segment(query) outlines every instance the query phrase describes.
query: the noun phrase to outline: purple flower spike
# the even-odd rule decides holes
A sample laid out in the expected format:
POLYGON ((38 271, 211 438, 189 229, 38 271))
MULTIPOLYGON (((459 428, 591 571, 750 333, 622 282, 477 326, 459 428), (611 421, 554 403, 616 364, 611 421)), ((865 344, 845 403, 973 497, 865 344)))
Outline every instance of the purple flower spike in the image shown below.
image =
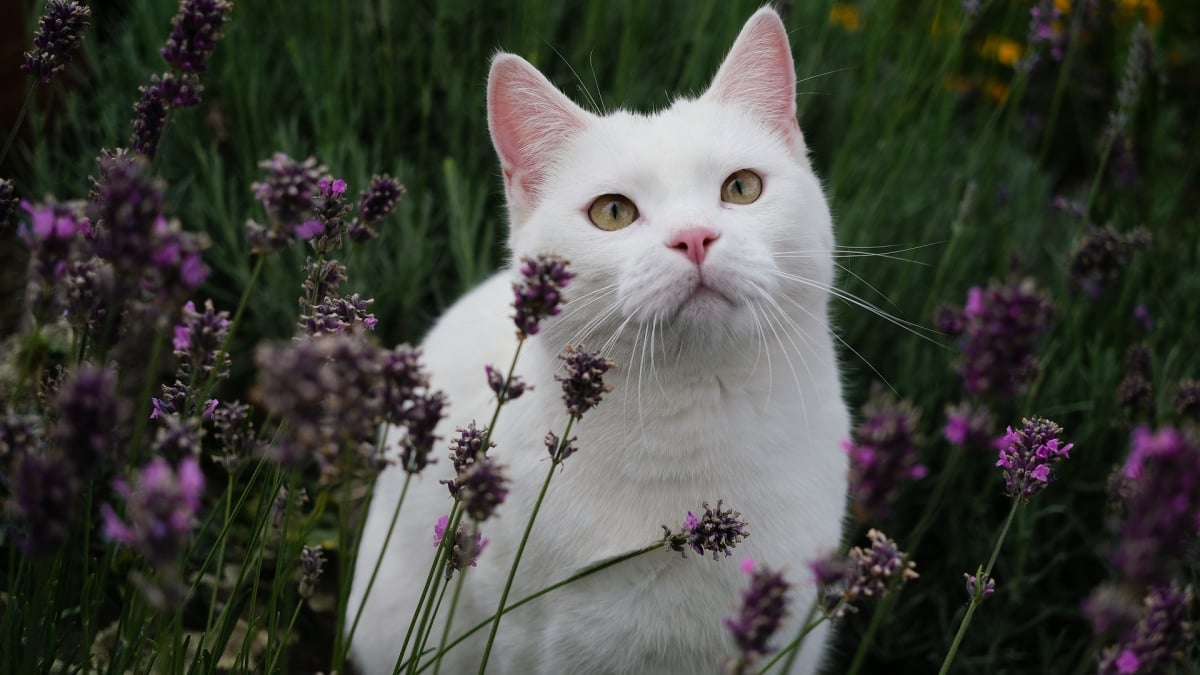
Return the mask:
POLYGON ((485 457, 476 461, 452 482, 458 486, 456 497, 460 500, 467 515, 476 522, 483 522, 495 514, 497 508, 502 504, 508 493, 507 485, 509 481, 495 461, 485 457))
POLYGON ((516 312, 514 318, 520 338, 537 334, 542 320, 559 314, 565 301, 562 296, 562 292, 574 275, 567 271, 568 262, 564 259, 550 255, 542 255, 532 259, 527 257, 521 259, 520 273, 521 279, 513 284, 515 298, 513 305, 516 312))
POLYGON ((850 550, 847 557, 848 563, 845 592, 848 601, 852 602, 860 598, 882 597, 888 590, 893 578, 899 575, 904 582, 918 577, 913 561, 905 562, 905 554, 899 550, 896 543, 878 530, 870 529, 867 535, 872 545, 866 549, 855 547, 850 550))
MULTIPOLYGON (((488 540, 483 538, 478 531, 468 532, 465 524, 461 524, 454 536, 454 540, 445 567, 445 579, 450 581, 456 571, 460 571, 469 566, 477 566, 477 559, 488 544, 488 540)), ((448 526, 448 516, 442 516, 434 526, 434 546, 440 546, 448 526)))
POLYGON ((490 448, 495 446, 494 442, 489 442, 486 448, 483 444, 488 432, 486 428, 477 427, 472 421, 466 428, 457 428, 457 435, 449 442, 450 452, 450 458, 457 474, 461 475, 478 460, 483 457, 490 448))
POLYGON ((1146 674, 1172 672, 1171 666, 1182 662, 1194 644, 1195 629, 1189 618, 1193 612, 1194 592, 1190 586, 1171 585, 1151 588, 1145 598, 1141 617, 1134 628, 1126 633, 1117 644, 1101 651, 1098 675, 1146 674))
POLYGON ((485 372, 489 387, 494 392, 502 403, 517 399, 528 389, 533 389, 521 377, 514 375, 510 378, 506 387, 505 376, 488 363, 485 367, 485 372))
POLYGON ((1053 477, 1052 469, 1061 460, 1069 457, 1069 451, 1074 447, 1074 443, 1064 443, 1059 439, 1062 429, 1052 421, 1042 418, 1023 419, 1023 427, 1016 432, 1009 426, 1005 436, 998 440, 999 458, 995 465, 1002 468, 1007 496, 1026 499, 1049 483, 1053 477))
POLYGON ((769 642, 788 614, 788 606, 791 600, 787 594, 791 587, 780 571, 755 566, 749 559, 743 568, 751 577, 750 585, 743 596, 741 606, 737 615, 725 619, 724 623, 731 633, 739 652, 739 658, 732 672, 744 672, 745 667, 757 662, 759 658, 775 651, 769 642))
POLYGON ((76 496, 78 485, 69 468, 62 460, 33 454, 27 454, 17 461, 11 481, 13 492, 11 506, 18 521, 25 525, 24 535, 21 539, 22 550, 29 555, 38 555, 55 551, 68 540, 70 516, 77 508, 76 496))
POLYGON ((359 215, 364 224, 369 227, 380 221, 392 212, 400 199, 405 193, 405 188, 397 180, 386 175, 377 175, 372 178, 367 189, 362 192, 359 203, 359 215))
POLYGON ((125 500, 126 521, 121 520, 111 505, 104 504, 101 509, 104 520, 104 534, 107 539, 130 546, 156 565, 171 564, 179 556, 196 521, 196 516, 204 490, 204 479, 197 462, 194 458, 188 457, 181 460, 177 468, 172 468, 164 458, 155 458, 142 469, 132 485, 118 479, 113 484, 114 492, 125 500))
POLYGON ((298 595, 304 599, 311 598, 315 592, 317 584, 323 571, 323 567, 325 560, 321 547, 312 547, 305 545, 300 553, 299 567, 300 579, 298 585, 298 595))
POLYGON ((1128 493, 1126 499, 1126 517, 1119 527, 1116 547, 1111 556, 1114 566, 1127 579, 1142 583, 1163 583, 1175 577, 1177 571, 1185 564, 1184 557, 1189 545, 1196 540, 1200 510, 1200 447, 1173 428, 1167 427, 1155 432, 1141 426, 1133 432, 1132 449, 1122 471, 1128 493))
POLYGON ((926 467, 917 461, 917 450, 921 440, 918 430, 920 412, 908 401, 895 401, 877 388, 863 408, 863 419, 853 430, 852 439, 844 442, 843 446, 851 459, 850 484, 855 510, 863 520, 887 518, 892 504, 898 496, 902 485, 909 481, 922 479, 927 473, 926 467))
POLYGON ((50 0, 47 4, 43 15, 39 20, 38 28, 33 40, 35 49, 25 53, 21 71, 38 79, 43 83, 48 83, 71 62, 71 52, 82 42, 84 31, 87 29, 91 11, 87 6, 79 2, 59 0, 50 0))
POLYGON ((161 51, 163 58, 174 67, 185 73, 196 73, 205 72, 208 67, 208 60, 215 47, 216 42, 223 37, 221 30, 233 5, 226 0, 181 0, 178 11, 172 21, 172 30, 165 45, 161 51))
POLYGON ((12 215, 18 202, 13 183, 10 179, 0 178, 0 233, 9 225, 11 215, 12 215))
POLYGON ((82 475, 89 475, 102 460, 112 455, 117 441, 116 427, 119 415, 116 373, 109 369, 97 367, 90 364, 82 364, 60 391, 56 406, 57 425, 54 434, 55 440, 66 456, 82 475))
POLYGON ((1050 301, 1041 295, 1031 280, 1001 284, 993 284, 986 289, 971 288, 962 315, 962 333, 960 343, 963 358, 957 367, 967 392, 977 395, 992 395, 1007 399, 1017 397, 1040 370, 1034 350, 1040 337, 1048 330, 1053 311, 1050 301))
POLYGON ((563 397, 569 415, 578 420, 588 411, 599 403, 603 395, 611 390, 611 386, 603 384, 603 374, 616 366, 615 362, 601 356, 598 352, 594 353, 583 351, 581 346, 568 345, 564 354, 558 357, 564 361, 567 372, 565 377, 556 375, 555 379, 562 383, 563 397))
POLYGON ((978 597, 980 601, 988 599, 995 591, 995 579, 983 573, 978 576, 964 573, 965 587, 969 598, 974 599, 978 597), (980 582, 980 577, 986 580, 981 587, 980 582))
POLYGON ((673 534, 669 528, 662 526, 665 532, 663 540, 671 550, 683 553, 686 547, 702 556, 710 551, 714 560, 721 560, 721 553, 726 557, 731 556, 733 548, 750 536, 746 521, 741 518, 741 514, 731 509, 722 509, 723 501, 719 500, 715 509, 710 507, 708 501, 702 504, 705 513, 699 516, 689 511, 679 534, 673 534))
POLYGON ((969 403, 962 403, 947 408, 946 415, 947 419, 943 432, 944 437, 951 443, 955 445, 979 449, 990 448, 993 442, 993 429, 995 422, 994 416, 986 406, 974 406, 969 403))

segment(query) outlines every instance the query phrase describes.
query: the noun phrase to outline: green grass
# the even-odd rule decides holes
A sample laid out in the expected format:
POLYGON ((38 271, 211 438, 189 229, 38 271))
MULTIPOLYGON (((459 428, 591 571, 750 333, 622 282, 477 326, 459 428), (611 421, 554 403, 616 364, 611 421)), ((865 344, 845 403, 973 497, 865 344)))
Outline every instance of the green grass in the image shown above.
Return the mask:
MULTIPOLYGON (((1019 514, 995 568, 1000 591, 976 614, 953 673, 1088 672, 1092 636, 1078 609, 1081 599, 1108 575, 1102 552, 1111 543, 1105 479, 1128 450, 1127 428, 1115 399, 1127 348, 1142 341, 1152 349, 1158 423, 1175 423, 1169 388, 1182 377, 1200 377, 1200 237, 1197 135, 1200 14, 1189 0, 1162 3, 1167 20, 1152 29, 1159 60, 1132 118, 1139 179, 1124 187, 1104 168, 1098 140, 1113 106, 1132 23, 1108 18, 1068 58, 1072 69, 1051 65, 1026 79, 978 54, 988 34, 1025 40, 1026 4, 994 1, 966 36, 952 28, 962 17, 958 1, 860 2, 861 28, 852 32, 829 22, 830 0, 791 3, 787 18, 800 78, 801 125, 826 185, 841 245, 914 247, 910 263, 871 257, 848 259, 841 287, 896 316, 928 327, 937 304, 963 302, 968 288, 1015 274, 1032 276, 1056 301, 1056 317, 1042 352, 1043 372, 1026 396, 996 409, 1005 424, 1036 413, 1058 421, 1077 448, 1056 482, 1019 514), (1068 262, 1086 224, 1049 206, 1056 194, 1085 201, 1096 183, 1089 222, 1150 230, 1154 239, 1099 301, 1070 293, 1068 262), (990 78, 1011 85, 1005 102, 990 100, 977 86, 990 78), (1155 328, 1145 333, 1132 318, 1140 303, 1155 317, 1155 328), (948 84, 956 76, 974 83, 969 93, 956 93, 948 84)), ((346 254, 353 290, 374 298, 381 341, 418 340, 440 310, 502 263, 505 226, 498 173, 484 118, 484 86, 489 59, 498 48, 522 54, 579 103, 601 110, 661 108, 678 95, 701 92, 757 1, 621 2, 300 2, 241 0, 204 78, 203 106, 173 114, 155 168, 170 185, 170 206, 188 229, 207 232, 213 243, 205 259, 215 272, 203 291, 232 310, 252 273, 243 222, 264 218, 248 187, 258 176, 257 162, 277 151, 318 158, 356 190, 375 172, 389 172, 407 185, 408 195, 378 241, 346 254)), ((945 471, 951 448, 940 437, 944 406, 962 398, 952 341, 933 335, 929 340, 852 306, 836 308, 850 400, 856 407, 879 378, 921 407, 930 477, 907 488, 888 522, 852 524, 852 541, 876 524, 906 547, 937 483, 948 485, 913 556, 921 574, 880 621, 860 673, 928 673, 938 668, 967 604, 961 577, 985 560, 1009 506, 991 454, 969 455, 945 471)), ((28 196, 85 197, 98 148, 125 145, 137 86, 166 66, 157 55, 176 3, 146 0, 119 12, 98 4, 81 73, 57 110, 33 112, 37 135, 16 147, 19 191, 28 196)), ((235 344, 235 390, 248 383, 252 344, 293 334, 302 253, 293 251, 268 260, 235 344)), ((842 623, 834 672, 844 673, 874 614, 870 608, 842 623)), ((334 630, 329 622, 306 614, 298 626, 306 636, 334 630)), ((801 576, 804 561, 789 561, 791 572, 801 576)))

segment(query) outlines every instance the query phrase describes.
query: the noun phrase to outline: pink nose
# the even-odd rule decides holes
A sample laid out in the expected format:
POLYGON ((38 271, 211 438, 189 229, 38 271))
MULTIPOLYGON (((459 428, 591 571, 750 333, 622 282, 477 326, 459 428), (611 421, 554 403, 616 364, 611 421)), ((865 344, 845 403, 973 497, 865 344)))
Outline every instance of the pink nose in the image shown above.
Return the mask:
POLYGON ((719 238, 719 234, 705 227, 693 227, 676 233, 667 244, 668 247, 678 250, 686 255, 696 265, 701 265, 706 257, 709 246, 719 238))

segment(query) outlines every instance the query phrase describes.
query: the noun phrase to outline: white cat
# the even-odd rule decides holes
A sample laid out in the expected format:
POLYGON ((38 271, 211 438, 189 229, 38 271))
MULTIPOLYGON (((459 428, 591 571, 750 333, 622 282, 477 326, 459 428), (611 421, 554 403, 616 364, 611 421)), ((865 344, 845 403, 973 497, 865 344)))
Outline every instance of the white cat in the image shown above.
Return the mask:
MULTIPOLYGON (((495 673, 716 673, 736 651, 722 620, 735 612, 749 578, 738 568, 743 556, 783 569, 795 585, 792 615, 774 641, 779 646, 792 638, 815 593, 805 562, 838 547, 845 509, 847 460, 839 445, 849 426, 827 314, 833 243, 831 217, 795 117, 795 77, 786 30, 775 12, 763 8, 749 19, 706 94, 647 116, 621 111, 599 117, 578 107, 521 57, 499 53, 492 63, 488 86, 488 123, 502 166, 511 223, 509 243, 514 258, 550 252, 568 259, 575 277, 564 294, 569 302, 522 350, 518 370, 535 388, 504 408, 495 429, 492 455, 508 468, 512 490, 498 517, 483 525, 489 545, 468 573, 452 635, 492 615, 532 504, 550 463, 542 437, 561 432, 567 419, 555 375, 565 344, 582 342, 619 362, 607 378, 614 390, 575 427, 579 449, 554 477, 509 598, 516 600, 599 560, 644 546, 661 536, 661 524, 677 530, 688 511, 719 499, 743 514, 751 534, 729 560, 666 552, 646 554, 561 589, 504 617, 488 670, 495 673)), ((495 401, 484 379, 484 364, 507 368, 515 347, 510 266, 454 304, 424 340, 424 361, 452 404, 439 432, 445 440, 472 419, 485 425, 495 401)), ((443 458, 413 482, 353 643, 352 657, 365 674, 390 673, 433 556, 433 524, 452 504, 440 480, 452 477, 451 462, 443 458)), ((394 467, 378 479, 357 564, 348 617, 355 616, 405 476, 394 467)), ((441 672, 475 673, 486 631, 452 651, 441 672)), ((811 634, 793 672, 814 673, 827 636, 824 627, 811 634)))

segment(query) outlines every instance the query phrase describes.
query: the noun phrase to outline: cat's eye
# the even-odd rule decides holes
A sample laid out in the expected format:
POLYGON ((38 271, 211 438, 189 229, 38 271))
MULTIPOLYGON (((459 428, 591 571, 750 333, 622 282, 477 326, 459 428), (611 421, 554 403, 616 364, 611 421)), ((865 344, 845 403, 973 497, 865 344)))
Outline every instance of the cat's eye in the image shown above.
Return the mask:
POLYGON ((589 218, 596 227, 606 231, 613 231, 621 229, 633 223, 638 217, 638 211, 633 202, 623 195, 615 194, 606 194, 594 199, 588 210, 589 218))
POLYGON ((721 189, 721 197, 722 201, 735 204, 750 204, 758 199, 762 191, 762 181, 759 175, 749 169, 742 169, 731 174, 726 180, 721 189))

